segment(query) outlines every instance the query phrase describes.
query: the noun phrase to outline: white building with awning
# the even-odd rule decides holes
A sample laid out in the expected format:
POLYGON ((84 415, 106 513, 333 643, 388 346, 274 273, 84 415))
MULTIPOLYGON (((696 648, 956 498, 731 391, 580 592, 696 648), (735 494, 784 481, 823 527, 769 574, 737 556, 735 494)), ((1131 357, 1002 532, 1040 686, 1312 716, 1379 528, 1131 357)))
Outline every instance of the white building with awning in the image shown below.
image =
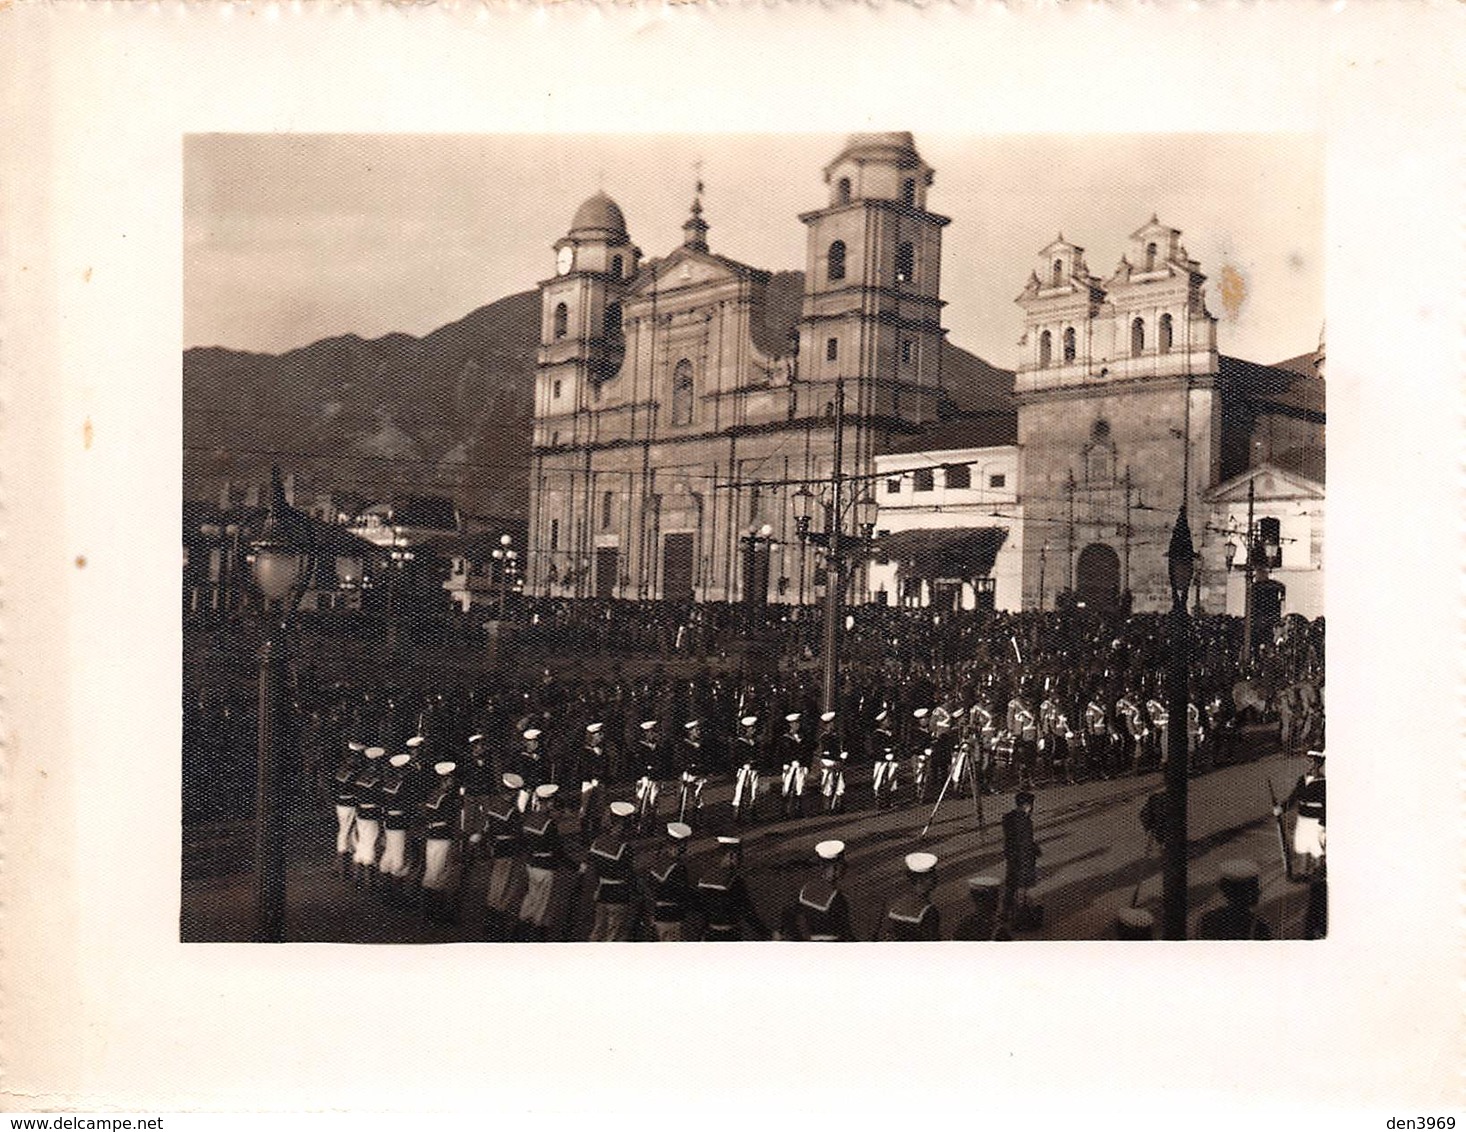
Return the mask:
POLYGON ((1022 514, 1018 491, 1019 452, 1014 444, 986 444, 981 441, 1004 437, 1011 429, 1011 416, 957 420, 912 440, 913 448, 876 456, 873 490, 878 506, 876 550, 867 572, 868 599, 874 603, 936 608, 1018 610, 1022 604, 1022 514))

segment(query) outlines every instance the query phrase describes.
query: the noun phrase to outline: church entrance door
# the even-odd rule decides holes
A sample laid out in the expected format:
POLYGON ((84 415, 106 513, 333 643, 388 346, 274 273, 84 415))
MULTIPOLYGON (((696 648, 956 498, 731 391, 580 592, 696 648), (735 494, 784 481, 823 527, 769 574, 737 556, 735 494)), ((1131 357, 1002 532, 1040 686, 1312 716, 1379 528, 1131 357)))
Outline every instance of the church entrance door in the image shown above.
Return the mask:
POLYGON ((595 566, 595 594, 598 599, 604 600, 613 599, 618 578, 619 560, 618 547, 602 547, 596 549, 595 566))
POLYGON ((1120 606, 1120 564, 1119 557, 1113 548, 1105 544, 1095 543, 1087 546, 1080 552, 1076 567, 1075 597, 1089 608, 1101 612, 1115 612, 1120 606))
POLYGON ((663 542, 662 583, 662 599, 669 601, 691 601, 693 597, 693 535, 689 533, 675 533, 666 535, 663 542))

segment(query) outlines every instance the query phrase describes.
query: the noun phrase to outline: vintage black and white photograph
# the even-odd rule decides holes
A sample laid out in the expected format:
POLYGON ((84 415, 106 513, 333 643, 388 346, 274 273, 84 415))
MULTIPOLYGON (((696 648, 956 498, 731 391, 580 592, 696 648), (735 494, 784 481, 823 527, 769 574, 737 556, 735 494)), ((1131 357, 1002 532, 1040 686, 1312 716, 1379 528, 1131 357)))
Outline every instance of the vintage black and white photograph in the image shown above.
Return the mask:
POLYGON ((1320 940, 1328 933, 1325 802, 1325 360, 1322 144, 1304 134, 965 135, 896 131, 821 135, 458 135, 192 134, 183 139, 182 863, 179 935, 182 942, 1320 940))

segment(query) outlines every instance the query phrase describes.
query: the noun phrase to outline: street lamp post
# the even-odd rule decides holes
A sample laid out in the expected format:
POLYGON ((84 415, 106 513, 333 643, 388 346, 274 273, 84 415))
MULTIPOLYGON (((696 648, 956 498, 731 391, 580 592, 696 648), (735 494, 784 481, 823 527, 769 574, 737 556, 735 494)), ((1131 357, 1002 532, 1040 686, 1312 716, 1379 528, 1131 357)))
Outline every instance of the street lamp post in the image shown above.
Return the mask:
POLYGON ((1041 613, 1045 608, 1045 597, 1046 563, 1048 548, 1048 542, 1041 544, 1039 559, 1039 575, 1038 608, 1041 613))
POLYGON ((277 467, 272 475, 272 495, 263 528, 252 544, 253 577, 266 603, 267 634, 259 652, 258 754, 257 759, 255 852, 255 910, 254 939, 258 942, 279 942, 285 938, 285 834, 281 791, 288 754, 288 619, 307 566, 307 553, 286 531, 284 493, 277 467), (278 621, 269 615, 268 602, 279 602, 282 610, 278 621))
POLYGON ((1165 814, 1163 884, 1163 938, 1182 941, 1187 937, 1188 769, 1187 731, 1190 653, 1190 623, 1186 603, 1194 569, 1195 554, 1184 502, 1180 509, 1167 552, 1172 605, 1170 614, 1169 715, 1167 763, 1165 773, 1165 814))
MULTIPOLYGON (((1253 651, 1255 590, 1260 583, 1267 581, 1267 574, 1281 547, 1273 543, 1264 543, 1261 531, 1262 524, 1255 520, 1255 482, 1249 481, 1248 492, 1247 529, 1244 537, 1243 554, 1244 586, 1244 614, 1243 641, 1238 658, 1245 672, 1251 669, 1253 651)), ((1234 569, 1238 546, 1233 537, 1236 533, 1229 523, 1228 540, 1224 545, 1228 573, 1234 569)))
POLYGON ((499 621, 503 621, 505 617, 505 604, 509 570, 511 558, 514 552, 510 548, 513 539, 508 533, 504 533, 499 540, 499 544, 491 553, 497 567, 499 591, 499 621))

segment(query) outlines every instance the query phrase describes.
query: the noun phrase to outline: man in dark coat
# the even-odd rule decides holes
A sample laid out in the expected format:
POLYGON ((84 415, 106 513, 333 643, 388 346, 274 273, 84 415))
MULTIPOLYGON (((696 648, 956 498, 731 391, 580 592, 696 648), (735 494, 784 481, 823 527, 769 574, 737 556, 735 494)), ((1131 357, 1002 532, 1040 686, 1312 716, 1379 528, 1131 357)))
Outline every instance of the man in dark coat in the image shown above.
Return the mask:
POLYGON ((1011 915, 1016 907, 1026 914, 1028 907, 1028 891, 1037 881, 1036 868, 1041 849, 1035 839, 1032 815, 1034 795, 1027 791, 1019 791, 1015 796, 1015 806, 1003 817, 1004 851, 1006 867, 1006 881, 1004 895, 1004 912, 1011 915))

